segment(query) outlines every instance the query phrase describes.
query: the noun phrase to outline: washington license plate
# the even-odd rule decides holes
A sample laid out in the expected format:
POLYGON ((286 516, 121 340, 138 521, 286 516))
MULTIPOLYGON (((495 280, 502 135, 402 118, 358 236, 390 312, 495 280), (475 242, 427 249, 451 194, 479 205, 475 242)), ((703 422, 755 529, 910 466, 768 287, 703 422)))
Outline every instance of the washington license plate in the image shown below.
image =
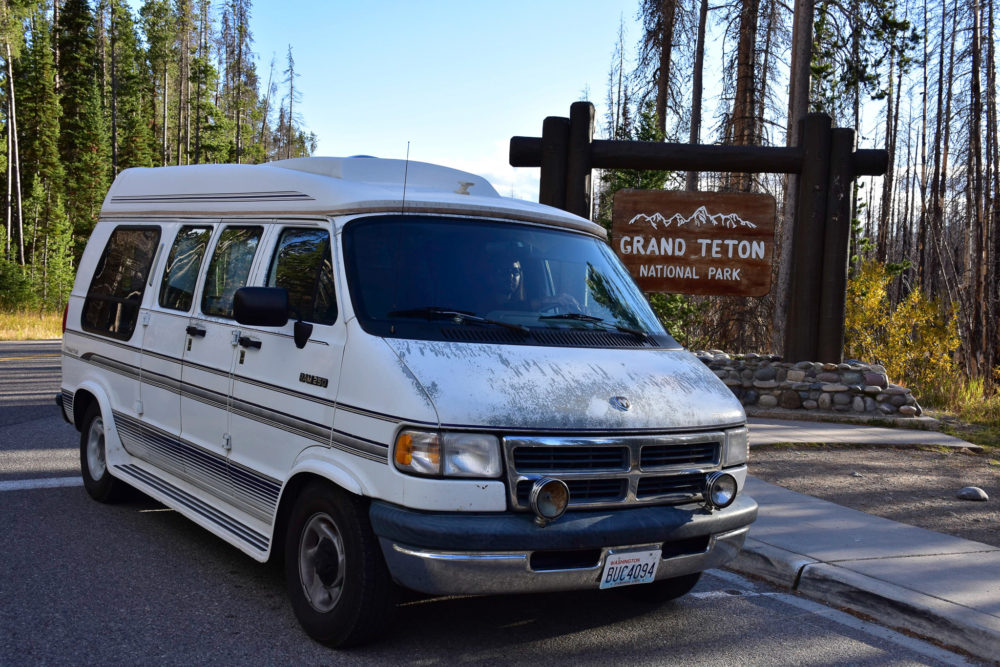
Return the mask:
POLYGON ((656 570, 661 558, 661 550, 654 550, 633 551, 616 553, 612 552, 608 555, 603 569, 599 588, 603 589, 652 582, 655 578, 656 570))

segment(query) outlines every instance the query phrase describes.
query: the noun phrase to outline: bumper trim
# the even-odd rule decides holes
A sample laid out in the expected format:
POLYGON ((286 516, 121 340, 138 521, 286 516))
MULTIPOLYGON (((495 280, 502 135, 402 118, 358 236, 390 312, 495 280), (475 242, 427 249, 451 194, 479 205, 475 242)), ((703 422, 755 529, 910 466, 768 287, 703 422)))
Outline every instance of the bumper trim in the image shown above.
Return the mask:
MULTIPOLYGON (((532 551, 471 552, 467 551, 440 551, 400 544, 381 536, 380 541, 389 568, 395 580, 403 586, 428 594, 486 594, 543 592, 598 588, 600 576, 609 553, 641 548, 661 548, 663 543, 619 545, 601 548, 599 562, 594 566, 549 570, 533 570, 530 566, 532 551)), ((680 555, 662 559, 657 569, 657 581, 721 566, 738 554, 749 531, 749 525, 734 530, 712 535, 704 553, 680 555)))

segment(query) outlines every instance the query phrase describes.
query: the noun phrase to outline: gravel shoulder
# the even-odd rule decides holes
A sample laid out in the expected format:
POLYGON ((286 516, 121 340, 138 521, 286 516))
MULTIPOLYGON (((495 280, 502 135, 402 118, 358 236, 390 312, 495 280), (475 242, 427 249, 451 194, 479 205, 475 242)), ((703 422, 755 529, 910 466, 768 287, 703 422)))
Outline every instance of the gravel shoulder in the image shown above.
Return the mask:
POLYGON ((764 445, 752 447, 750 458, 750 474, 772 484, 881 517, 970 540, 1000 547, 1000 462, 991 454, 974 454, 964 450, 943 450, 851 445, 764 445), (960 500, 956 496, 958 490, 967 486, 981 487, 990 497, 986 502, 960 500))

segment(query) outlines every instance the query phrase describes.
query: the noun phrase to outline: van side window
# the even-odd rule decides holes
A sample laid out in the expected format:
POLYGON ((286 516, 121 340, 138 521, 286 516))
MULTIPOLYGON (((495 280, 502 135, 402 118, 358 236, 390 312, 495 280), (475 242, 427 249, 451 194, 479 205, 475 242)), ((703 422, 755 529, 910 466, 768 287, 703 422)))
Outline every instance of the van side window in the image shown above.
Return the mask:
POLYGON ((288 289, 290 305, 304 321, 328 325, 335 323, 337 315, 334 272, 332 262, 329 233, 325 230, 297 228, 283 231, 276 247, 267 279, 267 286, 288 289))
POLYGON ((204 314, 226 318, 232 318, 233 299, 236 290, 246 285, 248 276, 263 228, 255 225, 255 227, 227 227, 222 231, 210 262, 202 295, 201 309, 204 314))
POLYGON ((165 308, 186 312, 190 310, 193 300, 193 296, 199 271, 212 230, 208 227, 183 226, 178 232, 169 254, 164 272, 159 295, 159 305, 165 308))
POLYGON ((100 259, 89 287, 83 308, 81 326, 85 331, 122 340, 130 339, 135 327, 148 276, 156 251, 160 236, 160 227, 119 227, 113 231, 100 259))

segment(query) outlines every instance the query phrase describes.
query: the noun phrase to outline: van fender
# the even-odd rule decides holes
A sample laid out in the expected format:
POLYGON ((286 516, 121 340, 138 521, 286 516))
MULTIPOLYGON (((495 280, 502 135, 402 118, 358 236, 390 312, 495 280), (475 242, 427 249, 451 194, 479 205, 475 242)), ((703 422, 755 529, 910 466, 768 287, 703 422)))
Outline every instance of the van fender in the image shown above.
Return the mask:
POLYGON ((125 451, 116 427, 111 404, 105 387, 92 379, 87 379, 80 383, 74 390, 74 423, 81 432, 84 425, 77 422, 84 417, 83 410, 77 415, 77 396, 82 392, 86 392, 93 396, 99 406, 104 421, 105 431, 105 453, 108 470, 113 477, 117 477, 114 471, 114 464, 125 464, 131 461, 131 456, 125 451))
MULTIPOLYGON (((298 456, 292 466, 288 478, 290 480, 301 474, 308 474, 323 478, 351 493, 357 495, 368 495, 367 485, 348 468, 330 457, 328 447, 314 446, 303 450, 298 456)), ((286 481, 279 503, 284 500, 284 492, 289 487, 286 481)))

